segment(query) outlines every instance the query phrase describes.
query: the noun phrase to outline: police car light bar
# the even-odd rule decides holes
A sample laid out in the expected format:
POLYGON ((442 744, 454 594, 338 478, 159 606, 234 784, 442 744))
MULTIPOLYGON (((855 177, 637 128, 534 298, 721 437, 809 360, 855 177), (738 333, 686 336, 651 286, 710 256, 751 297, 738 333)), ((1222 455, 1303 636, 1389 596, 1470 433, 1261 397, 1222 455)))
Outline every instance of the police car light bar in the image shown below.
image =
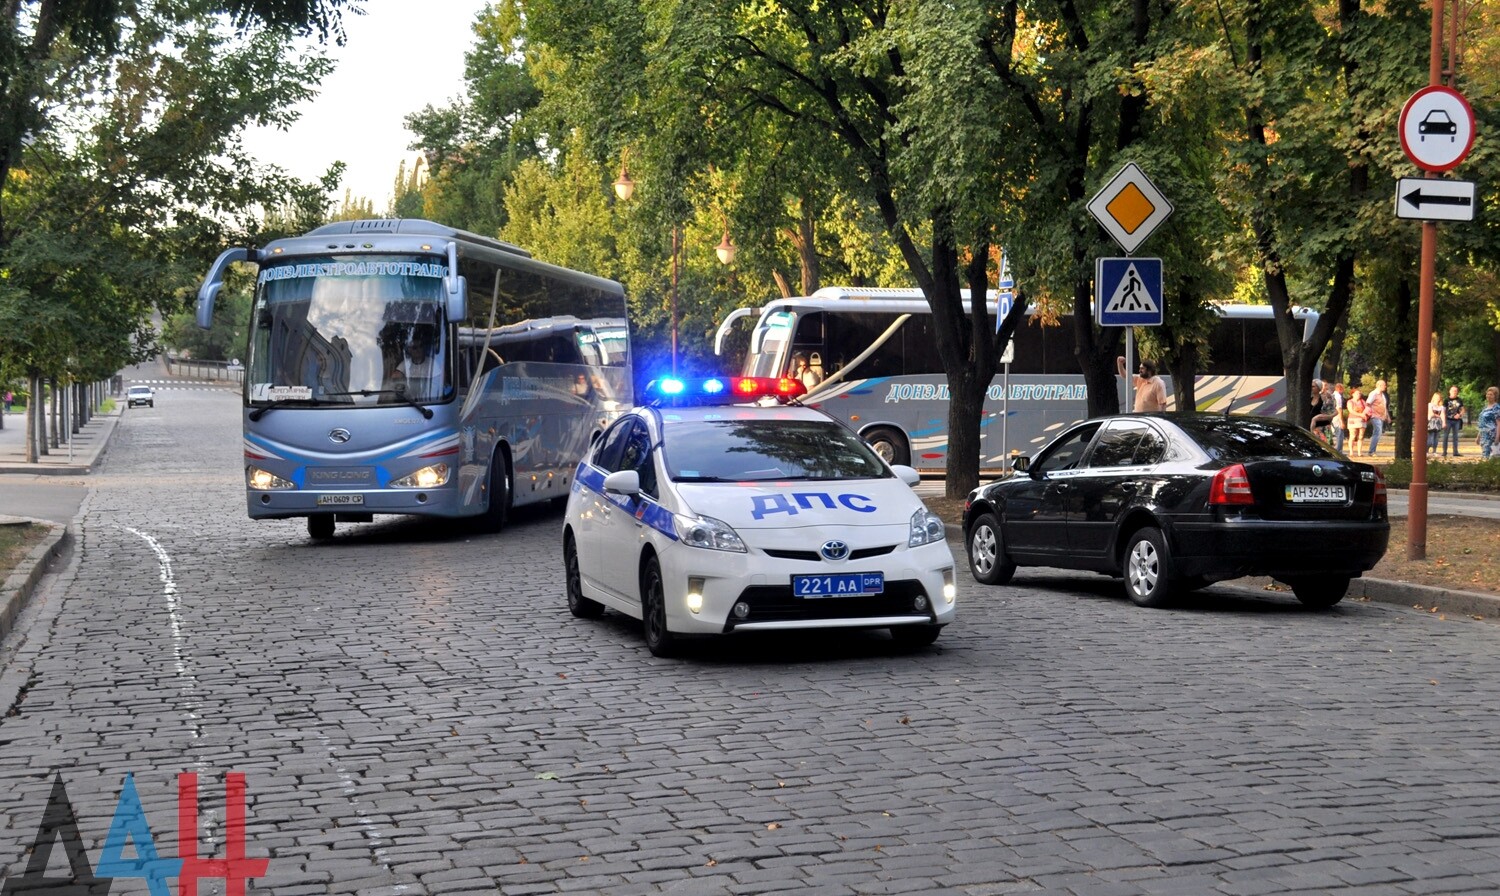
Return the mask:
POLYGON ((785 401, 807 393, 803 382, 789 377, 718 377, 695 378, 663 377, 650 382, 645 390, 652 401, 670 401, 674 403, 717 404, 743 403, 769 397, 785 401))

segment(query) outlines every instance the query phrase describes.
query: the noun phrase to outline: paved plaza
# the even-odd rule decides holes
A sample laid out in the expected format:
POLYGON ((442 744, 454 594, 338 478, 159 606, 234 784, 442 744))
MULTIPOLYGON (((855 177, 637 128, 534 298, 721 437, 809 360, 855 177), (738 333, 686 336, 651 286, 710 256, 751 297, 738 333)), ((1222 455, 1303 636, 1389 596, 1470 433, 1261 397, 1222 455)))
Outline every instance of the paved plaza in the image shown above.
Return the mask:
MULTIPOLYGON (((527 513, 497 536, 409 517, 341 527, 331 543, 312 544, 301 521, 253 522, 245 518, 237 395, 202 389, 123 414, 80 506, 72 563, 37 594, 5 648, 0 686, 0 868, 19 880, 56 777, 64 781, 88 858, 97 865, 128 773, 162 856, 179 856, 178 774, 198 773, 198 854, 221 857, 234 845, 224 786, 230 772, 246 776, 244 853, 269 863, 250 891, 275 894, 774 893, 1378 894, 1496 892, 1500 880, 1500 625, 1382 604, 1347 602, 1328 613, 1305 612, 1290 596, 1214 587, 1178 611, 1141 611, 1108 578, 1023 571, 1008 588, 982 588, 961 572, 959 619, 931 649, 899 650, 883 632, 712 641, 671 662, 650 657, 635 624, 617 615, 578 621, 565 608, 557 508, 527 513)), ((119 877, 110 893, 148 893, 145 880, 119 877)), ((224 881, 203 880, 200 892, 225 893, 224 881)), ((60 845, 48 867, 65 874, 60 845)))

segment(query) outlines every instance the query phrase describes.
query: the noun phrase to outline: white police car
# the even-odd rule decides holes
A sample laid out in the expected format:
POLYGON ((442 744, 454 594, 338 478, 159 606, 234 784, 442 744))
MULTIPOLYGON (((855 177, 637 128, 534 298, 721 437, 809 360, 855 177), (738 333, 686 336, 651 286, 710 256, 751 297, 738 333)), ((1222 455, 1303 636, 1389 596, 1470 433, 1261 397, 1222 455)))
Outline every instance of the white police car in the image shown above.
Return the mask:
MULTIPOLYGON (((851 431, 819 410, 795 405, 651 406, 630 410, 599 437, 579 465, 569 498, 562 539, 569 607, 574 616, 592 619, 608 608, 642 619, 647 646, 657 657, 671 654, 678 636, 812 628, 888 628, 898 643, 930 645, 955 613, 954 561, 946 542, 943 521, 927 510, 911 488, 919 479, 911 467, 889 467, 851 431)), ((793 396, 805 390, 791 379, 733 378, 653 383, 657 391, 725 395, 742 401, 766 394, 793 396)))

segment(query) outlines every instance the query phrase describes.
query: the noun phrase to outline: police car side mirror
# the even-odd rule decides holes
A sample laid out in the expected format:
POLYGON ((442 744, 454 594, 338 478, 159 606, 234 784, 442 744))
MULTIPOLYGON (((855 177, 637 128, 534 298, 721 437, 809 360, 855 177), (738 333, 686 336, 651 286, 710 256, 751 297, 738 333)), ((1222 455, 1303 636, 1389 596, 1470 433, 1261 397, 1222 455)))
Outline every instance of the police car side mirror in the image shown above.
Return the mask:
POLYGON ((1013 470, 1019 473, 1025 473, 1029 472, 1031 464, 1031 457, 1023 454, 1012 458, 1011 465, 1013 470))
POLYGON ((607 493, 615 493, 633 496, 637 495, 641 492, 638 472, 634 470, 622 470, 607 475, 603 483, 604 489, 607 493))
POLYGON ((920 483, 920 474, 913 468, 909 466, 896 464, 898 465, 891 465, 891 469, 899 479, 909 486, 914 487, 920 483))

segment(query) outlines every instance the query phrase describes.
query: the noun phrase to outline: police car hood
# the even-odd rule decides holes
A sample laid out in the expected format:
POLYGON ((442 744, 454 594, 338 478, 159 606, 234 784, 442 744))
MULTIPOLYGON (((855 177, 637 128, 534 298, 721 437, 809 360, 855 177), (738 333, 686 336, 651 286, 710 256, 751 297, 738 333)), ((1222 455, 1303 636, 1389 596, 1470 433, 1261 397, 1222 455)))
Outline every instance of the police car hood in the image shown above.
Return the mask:
POLYGON ((677 492, 687 506, 687 512, 719 519, 740 531, 804 529, 811 527, 837 528, 895 526, 905 531, 921 502, 908 486, 898 478, 883 479, 826 481, 769 481, 762 483, 678 483, 677 492))

